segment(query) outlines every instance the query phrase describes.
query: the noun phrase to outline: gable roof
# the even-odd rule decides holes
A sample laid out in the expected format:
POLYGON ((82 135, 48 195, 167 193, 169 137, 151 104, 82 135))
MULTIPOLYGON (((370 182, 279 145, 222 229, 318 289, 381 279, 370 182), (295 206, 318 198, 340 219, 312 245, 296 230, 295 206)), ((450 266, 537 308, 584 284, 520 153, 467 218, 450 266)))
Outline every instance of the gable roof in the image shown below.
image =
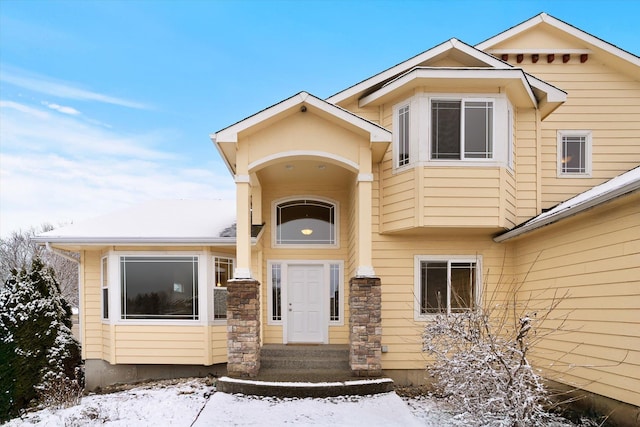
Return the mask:
POLYGON ((586 210, 633 192, 640 190, 640 166, 613 178, 578 195, 559 204, 545 212, 521 224, 513 229, 496 236, 493 240, 497 242, 502 242, 514 238, 523 234, 540 228, 558 221, 564 218, 575 215, 586 210))
POLYGON ((616 46, 554 17, 545 13, 541 13, 507 30, 476 45, 476 48, 489 53, 510 53, 495 47, 499 44, 507 40, 541 25, 547 25, 563 32, 579 40, 593 49, 597 51, 605 53, 634 68, 640 67, 640 57, 639 57, 616 46))
POLYGON ((312 95, 307 92, 302 91, 290 97, 215 133, 210 135, 211 140, 215 144, 231 173, 235 174, 235 162, 232 158, 235 154, 235 145, 238 141, 238 134, 267 126, 275 121, 280 120, 304 108, 303 112, 308 110, 321 117, 338 120, 341 125, 353 131, 367 136, 371 143, 383 143, 385 148, 392 140, 392 132, 373 122, 367 120, 347 110, 312 95), (225 150, 221 144, 234 143, 233 150, 225 150))
POLYGON ((157 244, 230 245, 235 244, 235 232, 231 232, 236 220, 236 200, 161 200, 148 202, 47 232, 36 236, 33 240, 39 243, 70 245, 140 244, 151 245, 157 244))
MULTIPOLYGON (((337 104, 350 99, 361 99, 370 95, 415 69, 428 69, 427 63, 449 56, 455 56, 461 62, 468 63, 468 67, 460 68, 469 70, 480 69, 519 70, 524 75, 535 96, 538 103, 546 105, 548 111, 544 111, 543 117, 547 115, 566 100, 566 92, 530 75, 519 68, 515 67, 510 64, 465 43, 457 39, 453 38, 379 73, 327 98, 327 102, 337 104)), ((452 74, 454 69, 450 69, 452 74)))

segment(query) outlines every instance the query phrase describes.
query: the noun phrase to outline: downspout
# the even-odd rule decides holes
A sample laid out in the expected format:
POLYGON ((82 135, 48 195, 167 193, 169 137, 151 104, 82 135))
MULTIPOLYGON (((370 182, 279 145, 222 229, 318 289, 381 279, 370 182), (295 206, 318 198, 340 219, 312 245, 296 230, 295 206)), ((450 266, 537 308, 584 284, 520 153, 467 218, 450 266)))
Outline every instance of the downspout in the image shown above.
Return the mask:
POLYGON ((82 359, 85 359, 84 348, 81 344, 85 342, 84 332, 83 321, 83 316, 81 315, 80 304, 82 303, 81 282, 81 261, 69 255, 63 251, 52 247, 50 242, 46 242, 45 245, 46 249, 52 253, 75 263, 78 265, 78 324, 79 334, 78 341, 80 342, 81 348, 82 359))

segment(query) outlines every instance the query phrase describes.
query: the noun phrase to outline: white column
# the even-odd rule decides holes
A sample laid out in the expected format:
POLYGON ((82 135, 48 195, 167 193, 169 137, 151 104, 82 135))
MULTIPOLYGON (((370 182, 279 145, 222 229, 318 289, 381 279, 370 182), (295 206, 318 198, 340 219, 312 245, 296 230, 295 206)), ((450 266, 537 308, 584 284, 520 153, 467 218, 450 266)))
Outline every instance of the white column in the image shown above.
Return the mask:
POLYGON ((236 233, 236 267, 234 273, 234 279, 252 279, 251 266, 251 204, 250 200, 251 192, 251 187, 248 175, 236 175, 236 210, 237 214, 236 233))

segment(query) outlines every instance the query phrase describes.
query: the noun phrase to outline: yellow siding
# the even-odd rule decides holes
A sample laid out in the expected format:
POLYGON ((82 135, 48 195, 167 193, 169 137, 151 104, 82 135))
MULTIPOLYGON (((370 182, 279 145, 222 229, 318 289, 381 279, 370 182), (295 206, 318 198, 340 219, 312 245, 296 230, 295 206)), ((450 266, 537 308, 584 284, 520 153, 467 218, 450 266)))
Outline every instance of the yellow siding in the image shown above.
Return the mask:
POLYGON ((640 195, 636 194, 594 209, 540 230, 513 243, 517 254, 517 270, 521 277, 530 269, 519 297, 525 299, 532 295, 531 308, 549 306, 554 296, 566 296, 552 315, 553 319, 542 325, 548 329, 561 328, 564 332, 554 333, 540 341, 535 350, 535 364, 546 368, 546 375, 553 379, 622 401, 636 405, 640 403, 640 282, 640 195))
MULTIPOLYGON (((530 55, 526 55, 521 63, 515 64, 515 55, 510 55, 510 60, 515 66, 524 68, 527 72, 567 92, 567 101, 542 122, 541 155, 542 174, 541 178, 542 192, 541 208, 548 208, 632 168, 640 164, 640 146, 637 140, 640 133, 640 80, 636 71, 635 76, 624 70, 618 70, 609 64, 615 63, 609 54, 595 50, 590 53, 586 62, 581 63, 578 55, 572 54, 568 63, 563 63, 561 54, 557 54, 554 62, 548 64, 543 54, 537 64, 531 61, 530 55), (593 146, 593 169, 592 178, 557 178, 557 130, 592 130, 593 146)), ((554 31, 547 31, 542 28, 535 28, 494 47, 521 49, 592 49, 583 42, 554 31)), ((517 137, 523 136, 520 128, 517 137)))
POLYGON ((227 330, 226 325, 215 325, 207 327, 210 334, 211 350, 211 357, 210 364, 227 363, 227 330))
POLYGON ((101 270, 101 255, 100 251, 83 251, 83 267, 81 281, 83 285, 81 307, 83 311, 81 318, 83 334, 82 352, 85 359, 99 359, 103 358, 103 327, 101 319, 101 290, 100 286, 101 270))
POLYGON ((396 236, 388 235, 374 235, 373 261, 376 274, 382 278, 382 344, 388 347, 388 352, 382 355, 383 369, 424 369, 426 365, 425 355, 422 351, 422 341, 421 337, 425 321, 414 321, 414 255, 466 255, 471 257, 482 256, 483 262, 483 293, 488 296, 498 291, 498 283, 501 274, 510 274, 510 269, 504 265, 510 260, 509 248, 496 243, 488 236, 475 235, 458 231, 437 234, 409 235, 396 236))
POLYGON ((116 350, 116 363, 125 364, 143 364, 147 363, 160 364, 170 363, 175 364, 206 364, 204 342, 208 326, 193 326, 179 325, 175 326, 161 325, 115 325, 116 350))

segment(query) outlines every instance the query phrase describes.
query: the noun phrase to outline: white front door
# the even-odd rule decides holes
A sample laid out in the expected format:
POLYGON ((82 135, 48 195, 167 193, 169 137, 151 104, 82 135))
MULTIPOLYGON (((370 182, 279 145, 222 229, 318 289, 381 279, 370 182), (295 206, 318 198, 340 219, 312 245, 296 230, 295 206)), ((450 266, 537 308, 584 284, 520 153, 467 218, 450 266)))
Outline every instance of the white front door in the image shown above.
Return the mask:
POLYGON ((324 274, 324 265, 288 265, 287 311, 287 341, 291 343, 323 343, 328 326, 324 314, 323 304, 324 274))

